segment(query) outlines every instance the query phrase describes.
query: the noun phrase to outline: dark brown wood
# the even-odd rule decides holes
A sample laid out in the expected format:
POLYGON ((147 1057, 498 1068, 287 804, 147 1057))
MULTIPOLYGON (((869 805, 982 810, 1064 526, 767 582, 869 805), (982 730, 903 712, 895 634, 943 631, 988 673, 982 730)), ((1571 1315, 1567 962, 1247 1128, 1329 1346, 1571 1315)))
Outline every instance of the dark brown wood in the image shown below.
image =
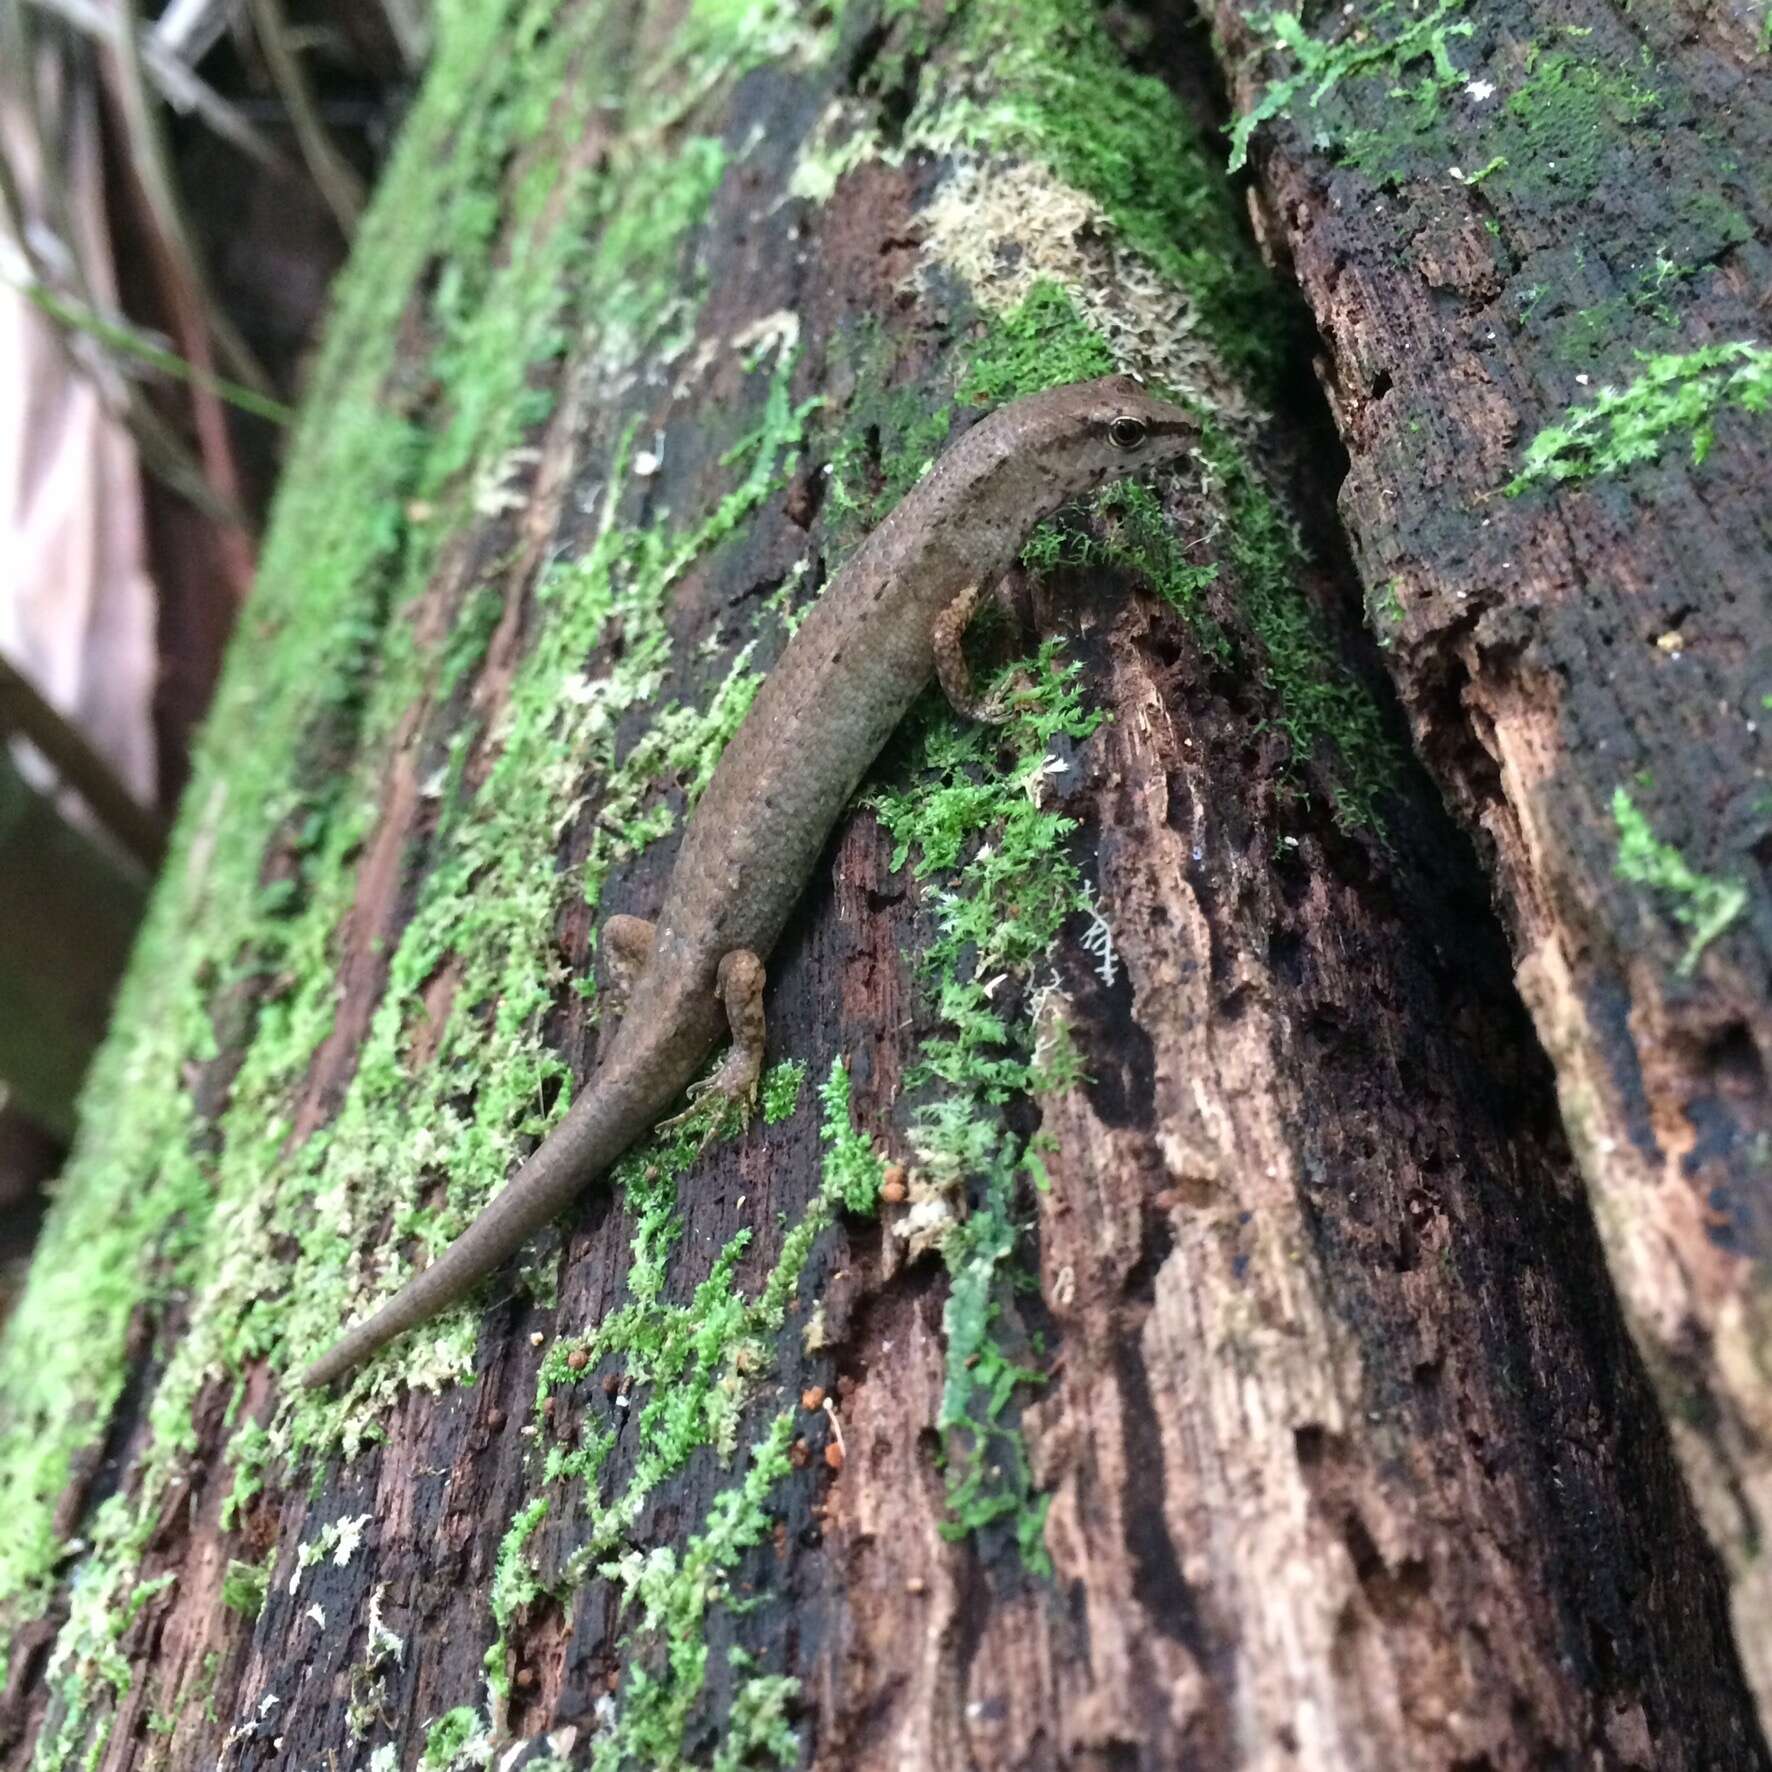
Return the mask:
POLYGON ((762 30, 710 52, 672 6, 564 6, 534 36, 463 16, 359 243, 389 301, 349 284, 163 889, 154 986, 132 991, 111 1050, 123 1077, 180 991, 203 1003, 169 1147, 94 1126, 46 1235, 58 1262, 123 1172, 153 1243, 126 1308, 88 1319, 39 1269, 0 1357, 12 1418, 50 1438, 17 1350, 58 1371, 78 1320, 94 1422, 69 1466, 57 1552, 31 1605, 9 1595, 3 1762, 156 1767, 512 1765, 992 1769, 1765 1767, 1768 1762, 1728 1632, 1727 1595, 1621 1315, 1478 864, 1403 749, 1355 620, 1317 440, 1257 416, 1284 378, 1271 308, 1193 122, 1088 15, 1035 6, 852 10, 831 36, 762 30), (829 1151, 814 1097, 669 1171, 592 1189, 556 1244, 484 1302, 462 1385, 449 1326, 377 1368, 354 1415, 299 1414, 283 1383, 370 1286, 376 1252, 477 1203, 446 1198, 464 1146, 512 1134, 554 1089, 537 1047, 588 1073, 597 1018, 579 991, 599 914, 654 908, 698 763, 647 748, 714 697, 742 646, 765 669, 797 605, 969 408, 953 391, 1024 346, 1044 373, 1108 338, 1184 385, 1213 417, 1212 447, 1143 507, 1111 503, 1046 550, 981 646, 1006 654, 1058 636, 1100 725, 982 747, 948 780, 913 721, 840 833, 770 969, 771 1057, 852 1069, 851 1123, 889 1155, 879 1209, 810 1217, 829 1151), (1012 808, 1074 818, 964 940, 945 921, 978 878, 893 865, 899 826, 984 784, 992 856, 1011 866, 1012 808), (921 958, 947 944, 952 983, 1037 904, 1069 860, 1094 893, 1037 963, 996 959, 984 1004, 1008 1032, 964 1049, 921 958), (945 1189, 916 1110, 943 1099, 1047 1174, 996 1202, 982 1163, 945 1189), (975 1472, 1001 1517, 962 1530, 949 1493, 978 1443, 941 1429, 951 1391, 1021 1366, 975 1472), (531 736, 535 660, 605 595, 616 609, 556 671, 546 716, 576 741, 529 783, 498 772, 531 736), (414 171, 454 152, 481 168, 455 263, 393 245, 444 199, 414 171), (546 934, 492 1001, 475 944, 498 905, 543 883, 546 934), (957 1096, 918 1067, 1022 1061, 1038 1039, 1049 1087, 957 1096), (1177 169, 1197 288, 1162 253, 1145 178, 1177 169), (410 423, 411 477, 339 442, 378 409, 410 423), (738 518, 677 554, 654 544, 697 533, 816 396, 738 518), (514 430, 458 426, 515 352, 514 430), (255 745, 277 744, 271 786, 215 823, 255 745), (583 304, 511 333, 541 277, 562 276, 583 304), (303 626, 341 556, 358 576, 332 631, 303 626), (977 1357, 956 1300, 980 1261, 994 1277, 977 1357), (157 1219, 163 1176, 196 1170, 215 1199, 157 1219), (789 1247, 806 1263, 773 1316, 757 1306, 789 1247), (396 545, 352 552, 358 491, 396 545), (659 1410, 697 1408, 668 1457, 659 1410), (539 785, 529 825, 495 817, 539 785))
POLYGON ((1772 641, 1772 423, 1737 368, 1772 384, 1765 294, 1772 285, 1772 99, 1763 76, 1765 37, 1745 8, 1626 8, 1595 0, 1530 0, 1313 19, 1306 50, 1273 50, 1257 5, 1213 8, 1221 55, 1245 114, 1318 55, 1354 70, 1313 108, 1325 62, 1254 135, 1255 200, 1273 250, 1295 270, 1321 335, 1323 381, 1350 461, 1339 507, 1417 746, 1479 844, 1511 932, 1518 982, 1557 1069, 1562 1103, 1628 1318, 1655 1377, 1695 1498, 1735 1580, 1735 1622, 1763 1710, 1772 1700, 1772 1329, 1766 1280, 1772 1249, 1772 943, 1769 646, 1772 641), (1555 457, 1566 478, 1528 475, 1544 432, 1618 403, 1644 459, 1573 447, 1555 457), (1736 350, 1713 374, 1700 354, 1736 350))

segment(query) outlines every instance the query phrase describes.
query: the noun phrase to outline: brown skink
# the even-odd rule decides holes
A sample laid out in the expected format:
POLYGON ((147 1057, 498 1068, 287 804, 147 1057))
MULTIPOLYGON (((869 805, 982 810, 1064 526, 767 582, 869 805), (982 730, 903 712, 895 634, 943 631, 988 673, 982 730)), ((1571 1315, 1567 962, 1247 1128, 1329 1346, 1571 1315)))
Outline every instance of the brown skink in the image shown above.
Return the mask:
POLYGON ((817 601, 758 693, 689 820, 656 924, 618 915, 605 921, 602 943, 613 973, 628 980, 626 1011, 601 1064, 560 1123, 454 1244, 303 1372, 302 1384, 321 1387, 466 1294, 655 1126, 729 1031, 733 1045, 706 1087, 733 1100, 754 1096, 763 1060, 762 965, 811 877, 828 837, 867 769, 933 673, 962 712, 990 718, 972 694, 959 644, 977 597, 1013 564, 1031 528, 1064 504, 1110 480, 1179 458, 1199 436, 1196 421, 1131 378, 1117 376, 1031 394, 995 411, 963 433, 870 536, 817 601))

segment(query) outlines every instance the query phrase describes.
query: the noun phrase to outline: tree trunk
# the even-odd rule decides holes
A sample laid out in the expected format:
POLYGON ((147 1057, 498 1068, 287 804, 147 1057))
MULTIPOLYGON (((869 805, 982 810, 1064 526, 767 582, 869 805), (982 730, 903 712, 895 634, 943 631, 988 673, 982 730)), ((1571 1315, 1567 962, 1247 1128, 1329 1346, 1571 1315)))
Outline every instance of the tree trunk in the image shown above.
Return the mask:
POLYGON ((357 242, 263 560, 56 1212, 4 1348, 0 1595, 9 1623, 7 1764, 684 1767, 1761 1767, 1767 1760, 1729 1634, 1725 1592, 1621 1316, 1477 864, 1401 743, 1327 509, 1329 437, 1295 395, 1291 335, 1204 135, 1205 52, 1166 84, 1138 30, 1052 0, 832 7, 514 3, 445 8, 438 58, 357 242), (297 1396, 285 1377, 466 1224, 596 1065, 595 924, 656 907, 685 812, 797 615, 947 438, 984 406, 1122 363, 1178 387, 1206 420, 1195 460, 1038 533, 980 653, 1033 656, 1009 726, 967 729, 931 702, 883 757, 770 964, 770 1070, 759 1122, 709 1147, 661 1135, 481 1299, 412 1335, 332 1398, 297 1396))
POLYGON ((1419 752, 1479 842, 1510 929, 1519 986, 1557 1069, 1562 1106, 1630 1325, 1656 1381, 1695 1499, 1732 1576, 1735 1625, 1763 1713, 1772 1702, 1772 1290, 1772 1088, 1772 795, 1767 786, 1772 705, 1772 352, 1763 341, 1772 264, 1772 94, 1764 80, 1765 24, 1742 7, 1634 9, 1594 0, 1518 0, 1368 23, 1336 19, 1287 45, 1288 24, 1238 0, 1216 9, 1221 54, 1254 132, 1262 229, 1296 269, 1324 341, 1323 381, 1351 462, 1339 506, 1419 752))

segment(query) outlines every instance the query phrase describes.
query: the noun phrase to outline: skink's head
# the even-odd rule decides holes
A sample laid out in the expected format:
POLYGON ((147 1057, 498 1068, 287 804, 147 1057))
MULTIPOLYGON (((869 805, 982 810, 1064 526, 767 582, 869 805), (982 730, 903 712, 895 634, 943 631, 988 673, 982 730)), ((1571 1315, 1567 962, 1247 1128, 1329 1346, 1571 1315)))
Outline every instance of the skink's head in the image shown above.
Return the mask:
POLYGON ((1076 492, 1183 456, 1200 438, 1199 422, 1178 406, 1157 397, 1132 375, 1118 375, 1052 390, 1048 396, 1063 408, 1068 421, 1053 430, 1056 452, 1063 458, 1052 464, 1076 492))

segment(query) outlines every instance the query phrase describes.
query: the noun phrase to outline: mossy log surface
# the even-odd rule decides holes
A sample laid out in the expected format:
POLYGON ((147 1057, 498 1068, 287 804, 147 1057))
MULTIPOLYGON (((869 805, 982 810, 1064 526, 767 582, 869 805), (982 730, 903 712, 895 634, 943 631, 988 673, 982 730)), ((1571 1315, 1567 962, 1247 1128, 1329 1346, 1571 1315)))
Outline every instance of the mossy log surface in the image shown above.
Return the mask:
POLYGON ((1298 365, 1200 116, 1206 61, 1061 0, 832 7, 462 2, 441 7, 439 52, 344 279, 262 564, 45 1243, 0 1354, 0 1615, 8 1634, 0 1761, 14 1767, 1166 1768, 1747 1767, 1768 1763, 1729 1635, 1727 1596, 1621 1313, 1478 865, 1405 748, 1327 511, 1323 439, 1264 418, 1298 365), (1034 538, 979 659, 1033 655, 1016 719, 987 732, 925 707, 881 761, 772 963, 765 1112, 742 1134, 644 1149, 501 1282, 319 1400, 286 1377, 473 1216, 596 1064, 598 919, 655 906, 686 809, 795 618, 955 427, 985 405, 1119 363, 1162 377, 1207 421, 1200 456, 1157 486, 1113 493, 1034 538))
POLYGON ((1510 931, 1520 988, 1557 1070, 1562 1106, 1628 1317, 1652 1371, 1701 1512, 1731 1571, 1741 1645, 1764 1711, 1772 1699, 1772 998, 1772 332, 1772 102, 1765 7, 1635 8, 1556 0, 1325 15, 1306 26, 1239 2, 1215 8, 1215 31, 1257 172, 1254 207, 1275 255, 1294 269, 1320 329, 1323 382, 1351 461, 1339 508, 1417 747, 1479 843, 1510 931))

